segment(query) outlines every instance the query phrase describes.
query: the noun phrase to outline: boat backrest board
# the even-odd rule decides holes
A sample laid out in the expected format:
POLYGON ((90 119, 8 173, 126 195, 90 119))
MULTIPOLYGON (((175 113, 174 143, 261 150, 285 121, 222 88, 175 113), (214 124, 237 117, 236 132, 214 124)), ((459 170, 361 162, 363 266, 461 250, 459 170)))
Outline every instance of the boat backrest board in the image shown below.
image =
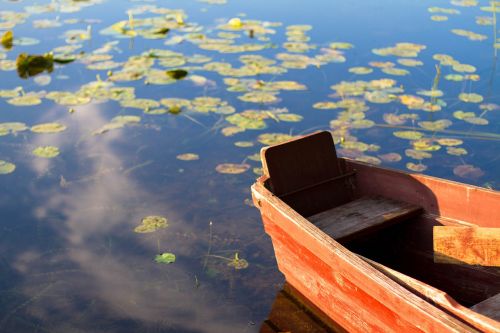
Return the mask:
POLYGON ((270 147, 266 147, 261 150, 261 156, 264 174, 270 178, 270 189, 275 195, 280 197, 297 211, 305 216, 351 201, 352 194, 350 189, 346 187, 339 164, 332 136, 329 131, 322 131, 270 147), (302 193, 301 189, 310 188, 302 193))

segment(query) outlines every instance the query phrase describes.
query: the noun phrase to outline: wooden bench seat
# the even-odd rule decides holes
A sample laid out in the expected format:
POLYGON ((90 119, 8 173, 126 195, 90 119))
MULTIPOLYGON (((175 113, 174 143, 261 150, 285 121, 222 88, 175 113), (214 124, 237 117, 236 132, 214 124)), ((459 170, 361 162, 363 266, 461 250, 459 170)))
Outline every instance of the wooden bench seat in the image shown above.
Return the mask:
POLYGON ((272 192, 298 213, 307 218, 313 223, 336 240, 344 240, 362 235, 418 215, 422 209, 414 205, 380 197, 365 197, 358 199, 356 192, 356 179, 355 170, 347 171, 342 168, 337 157, 331 132, 323 131, 269 147, 261 149, 261 157, 263 165, 263 173, 269 177, 267 185, 272 192))
POLYGON ((419 206, 382 197, 375 196, 371 197, 363 197, 345 204, 308 217, 308 220, 336 240, 341 240, 345 241, 374 231, 389 226, 393 224, 416 216, 420 214, 423 209, 419 206))
POLYGON ((500 321, 500 293, 494 296, 487 299, 471 307, 470 309, 495 320, 500 321))

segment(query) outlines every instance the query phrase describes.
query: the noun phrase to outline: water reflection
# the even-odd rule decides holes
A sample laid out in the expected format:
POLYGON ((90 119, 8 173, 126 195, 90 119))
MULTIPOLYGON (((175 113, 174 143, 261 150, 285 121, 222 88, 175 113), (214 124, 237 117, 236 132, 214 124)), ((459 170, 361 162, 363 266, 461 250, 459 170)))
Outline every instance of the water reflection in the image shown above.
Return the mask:
MULTIPOLYGON (((38 223, 51 230, 49 239, 38 238, 39 243, 51 242, 44 253, 36 249, 18 249, 16 255, 10 260, 12 270, 23 279, 22 287, 16 288, 17 306, 3 307, 0 330, 28 331, 38 326, 42 331, 61 332, 67 329, 96 332, 152 330, 179 332, 244 332, 253 330, 251 309, 227 298, 240 292, 248 287, 244 285, 215 287, 200 267, 200 261, 207 265, 207 259, 201 260, 198 249, 206 245, 205 232, 179 212, 179 208, 169 203, 158 188, 146 188, 128 172, 114 146, 118 142, 126 139, 127 131, 111 131, 98 139, 86 136, 91 129, 97 128, 106 122, 98 104, 79 109, 76 121, 71 114, 59 119, 62 123, 71 124, 73 134, 82 138, 76 147, 63 136, 40 135, 34 140, 35 145, 55 145, 68 154, 74 149, 78 150, 77 164, 84 165, 88 176, 77 179, 61 175, 65 181, 56 186, 34 188, 32 195, 42 199, 33 209, 38 223), (168 216, 170 227, 151 234, 136 234, 131 231, 147 213, 168 216), (153 262, 154 255, 168 250, 177 253, 178 261, 171 265, 160 265, 153 262)), ((40 177, 49 173, 52 159, 33 159, 31 166, 40 177)), ((241 273, 227 269, 231 283, 239 283, 241 273)), ((58 180, 57 173, 49 178, 58 180)))
POLYGON ((301 294, 285 281, 284 287, 277 294, 267 319, 262 323, 259 333, 295 332, 306 333, 320 333, 347 332, 334 322, 325 314, 311 303, 301 294))

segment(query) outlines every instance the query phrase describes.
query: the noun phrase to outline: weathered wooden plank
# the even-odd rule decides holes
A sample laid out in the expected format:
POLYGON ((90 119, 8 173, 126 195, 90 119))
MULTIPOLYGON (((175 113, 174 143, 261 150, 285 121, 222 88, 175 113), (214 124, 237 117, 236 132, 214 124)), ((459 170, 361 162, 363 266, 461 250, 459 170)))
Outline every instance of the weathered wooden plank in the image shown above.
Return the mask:
POLYGON ((418 206, 377 196, 365 197, 359 199, 323 212, 309 217, 308 220, 315 224, 319 228, 336 240, 344 240, 368 233, 418 215, 423 210, 418 206))
POLYGON ((381 272, 400 284, 424 298, 432 302, 437 306, 457 316, 466 322, 476 327, 485 332, 500 332, 500 324, 496 321, 500 315, 500 294, 496 295, 497 299, 493 301, 494 297, 476 305, 480 308, 480 311, 474 308, 469 309, 461 305, 446 293, 420 281, 392 269, 381 264, 361 256, 360 257, 381 272), (486 304, 488 300, 492 300, 490 304, 486 304))
POLYGON ((500 267, 500 228, 491 228, 451 226, 434 226, 433 232, 434 261, 437 263, 464 264, 490 266, 495 266, 500 267))
MULTIPOLYGON (((471 310, 475 311, 481 314, 496 320, 500 322, 500 293, 479 303, 470 308, 472 309, 471 310)), ((497 330, 500 331, 500 328, 497 330)))

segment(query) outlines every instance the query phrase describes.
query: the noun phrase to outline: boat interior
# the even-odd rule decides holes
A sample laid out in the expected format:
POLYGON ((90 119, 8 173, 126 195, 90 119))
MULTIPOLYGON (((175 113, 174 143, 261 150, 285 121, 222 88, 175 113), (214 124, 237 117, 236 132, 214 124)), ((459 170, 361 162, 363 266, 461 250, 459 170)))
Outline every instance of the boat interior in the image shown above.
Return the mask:
MULTIPOLYGON (((399 282, 403 279, 402 285, 425 298, 425 288, 436 288, 445 292, 460 304, 493 319, 500 320, 500 269, 499 265, 500 218, 498 205, 483 218, 473 211, 461 215, 457 212, 463 204, 460 197, 454 197, 465 185, 436 178, 405 173, 362 164, 337 157, 331 134, 327 132, 320 132, 300 139, 263 149, 261 153, 265 175, 269 177, 265 184, 267 188, 305 218, 348 249, 362 257, 383 273, 399 282), (466 243, 456 242, 465 237, 470 244, 477 241, 476 247, 445 252, 451 247, 466 243), (444 250, 439 250, 444 243, 444 250), (399 274, 400 280, 394 277, 399 274)), ((489 199, 477 198, 484 201, 489 199)))

